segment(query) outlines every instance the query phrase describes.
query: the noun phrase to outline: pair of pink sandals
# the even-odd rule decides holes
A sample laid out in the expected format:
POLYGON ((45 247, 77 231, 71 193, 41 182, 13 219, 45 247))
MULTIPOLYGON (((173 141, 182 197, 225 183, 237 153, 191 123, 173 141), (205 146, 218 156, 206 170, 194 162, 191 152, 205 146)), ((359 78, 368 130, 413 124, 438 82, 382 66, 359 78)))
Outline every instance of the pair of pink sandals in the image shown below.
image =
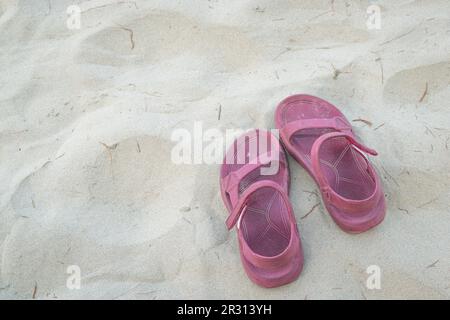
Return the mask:
MULTIPOLYGON (((288 196, 289 190, 289 169, 286 155, 277 138, 269 132, 261 130, 256 130, 246 133, 237 139, 227 152, 224 163, 221 167, 220 182, 222 198, 230 214, 226 222, 228 229, 236 225, 242 263, 250 279, 259 285, 266 287, 277 287, 294 281, 300 275, 303 265, 303 253, 294 213, 288 196)), ((284 99, 278 106, 275 113, 275 122, 283 144, 287 150, 309 173, 319 186, 324 204, 334 221, 345 231, 351 233, 361 233, 379 224, 384 218, 386 209, 384 196, 379 177, 364 153, 378 155, 375 151, 358 142, 347 119, 336 107, 320 98, 309 95, 297 94, 284 99)))

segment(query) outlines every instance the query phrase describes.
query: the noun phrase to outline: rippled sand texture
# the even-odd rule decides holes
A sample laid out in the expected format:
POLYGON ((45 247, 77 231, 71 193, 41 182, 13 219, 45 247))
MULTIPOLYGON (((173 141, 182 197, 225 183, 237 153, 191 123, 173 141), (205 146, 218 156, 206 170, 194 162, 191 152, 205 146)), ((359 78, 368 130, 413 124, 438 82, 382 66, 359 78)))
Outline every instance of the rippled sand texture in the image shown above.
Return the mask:
POLYGON ((370 1, 381 6, 381 30, 369 30, 366 26, 367 1, 105 1, 78 1, 82 10, 80 30, 66 28, 66 9, 73 1, 5 1, 0 2, 0 243, 1 259, 0 298, 103 298, 114 299, 215 298, 371 299, 384 298, 450 298, 450 1, 370 1), (299 280, 287 286, 270 290, 259 288, 248 280, 240 263, 235 231, 227 232, 224 223, 227 213, 219 194, 218 165, 176 165, 171 162, 171 131, 177 127, 192 130, 194 120, 203 120, 203 128, 230 128, 273 127, 274 106, 283 98, 299 91, 314 94, 336 103, 350 120, 365 119, 353 122, 359 136, 381 155, 374 159, 383 180, 389 207, 384 224, 362 235, 349 235, 339 230, 321 204, 304 217, 319 201, 313 192, 318 189, 302 168, 291 159, 292 188, 291 193, 305 252, 305 267, 299 280), (381 290, 366 289, 366 267, 377 264, 382 269, 381 290), (78 265, 81 269, 81 289, 71 291, 66 286, 67 266, 78 265))

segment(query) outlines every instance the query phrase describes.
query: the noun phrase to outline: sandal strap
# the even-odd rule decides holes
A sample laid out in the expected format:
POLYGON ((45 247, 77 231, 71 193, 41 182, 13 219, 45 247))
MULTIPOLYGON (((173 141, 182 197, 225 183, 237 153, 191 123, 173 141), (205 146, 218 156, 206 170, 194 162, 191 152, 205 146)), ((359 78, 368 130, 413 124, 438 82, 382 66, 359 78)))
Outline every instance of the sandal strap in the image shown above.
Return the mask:
POLYGON ((239 197, 239 190, 240 182, 251 172, 265 165, 272 163, 272 164, 277 163, 278 165, 277 173, 281 164, 286 165, 284 158, 280 154, 279 148, 269 152, 261 154, 257 156, 241 167, 237 170, 231 172, 221 180, 224 187, 224 191, 229 194, 232 207, 235 207, 239 197))
POLYGON ((380 182, 378 176, 368 161, 366 157, 362 152, 372 155, 377 155, 376 151, 365 146, 357 141, 353 135, 342 132, 333 132, 324 134, 317 139, 314 143, 311 150, 311 155, 312 169, 318 183, 323 196, 326 201, 336 207, 347 212, 353 213, 364 212, 373 208, 378 202, 380 196, 379 187, 380 182), (360 153, 366 161, 370 175, 375 178, 375 189, 371 196, 362 200, 354 200, 343 197, 335 192, 331 187, 323 173, 321 168, 319 154, 322 144, 327 140, 336 137, 344 137, 355 147, 354 150, 360 153))
POLYGON ((352 127, 345 118, 338 116, 339 117, 325 118, 320 118, 304 119, 292 121, 287 123, 280 131, 281 136, 285 141, 289 141, 290 139, 296 132, 307 129, 313 129, 328 128, 333 129, 337 131, 348 132, 352 132, 352 127))

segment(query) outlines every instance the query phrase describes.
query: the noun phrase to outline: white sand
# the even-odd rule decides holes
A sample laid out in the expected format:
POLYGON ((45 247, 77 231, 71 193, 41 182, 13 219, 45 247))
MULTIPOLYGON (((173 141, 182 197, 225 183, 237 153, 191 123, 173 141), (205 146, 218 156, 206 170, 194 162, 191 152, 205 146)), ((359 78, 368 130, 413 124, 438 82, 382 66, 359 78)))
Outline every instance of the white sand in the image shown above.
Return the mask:
POLYGON ((354 299, 405 298, 450 298, 450 1, 371 1, 381 6, 381 30, 369 30, 366 26, 366 1, 305 1, 163 1, 74 1, 82 7, 80 31, 66 28, 66 9, 73 1, 39 0, 17 1, 3 0, 0 4, 0 241, 1 260, 0 298, 114 298, 127 299, 199 298, 354 299), (348 235, 340 230, 320 204, 307 218, 301 219, 319 200, 307 192, 318 188, 300 166, 291 159, 292 197, 305 252, 305 267, 299 280, 287 286, 269 290, 260 288, 247 279, 240 262, 235 231, 227 232, 224 223, 227 214, 218 190, 218 165, 174 165, 170 159, 173 128, 193 129, 193 120, 202 120, 204 128, 272 128, 275 105, 287 95, 300 92, 317 95, 337 104, 349 119, 363 118, 373 123, 353 122, 357 132, 367 145, 378 150, 380 156, 374 159, 382 177, 388 202, 388 214, 382 225, 362 235, 348 235), (381 290, 366 289, 366 267, 377 264, 382 270, 381 290), (81 269, 81 289, 72 291, 66 288, 67 266, 78 265, 81 269), (428 83, 427 95, 420 100, 428 83), (218 121, 219 104, 222 110, 218 121))

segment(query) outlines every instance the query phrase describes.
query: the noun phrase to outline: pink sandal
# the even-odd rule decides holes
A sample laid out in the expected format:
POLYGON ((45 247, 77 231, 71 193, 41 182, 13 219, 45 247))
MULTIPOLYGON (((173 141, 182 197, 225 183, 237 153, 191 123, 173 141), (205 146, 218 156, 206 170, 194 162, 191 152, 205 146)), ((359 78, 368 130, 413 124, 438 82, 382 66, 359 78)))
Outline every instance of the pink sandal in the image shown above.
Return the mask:
POLYGON ((359 233, 367 230, 379 224, 385 216, 386 207, 382 187, 377 173, 363 152, 373 155, 377 155, 376 151, 368 148, 358 142, 347 119, 335 106, 320 98, 308 95, 298 94, 286 98, 278 105, 275 115, 276 126, 280 131, 281 140, 288 151, 309 173, 313 177, 320 188, 324 204, 334 220, 343 230, 352 233, 359 233))
POLYGON ((277 138, 267 131, 259 130, 254 130, 239 137, 228 150, 221 168, 220 176, 221 196, 230 214, 226 222, 228 229, 236 225, 242 263, 249 278, 257 284, 264 287, 276 287, 292 282, 299 276, 303 265, 303 255, 295 217, 288 197, 289 187, 289 170, 285 153, 281 147, 277 138), (272 170, 271 174, 264 174, 263 169, 268 171, 272 170), (274 165, 278 167, 273 170, 274 165))

